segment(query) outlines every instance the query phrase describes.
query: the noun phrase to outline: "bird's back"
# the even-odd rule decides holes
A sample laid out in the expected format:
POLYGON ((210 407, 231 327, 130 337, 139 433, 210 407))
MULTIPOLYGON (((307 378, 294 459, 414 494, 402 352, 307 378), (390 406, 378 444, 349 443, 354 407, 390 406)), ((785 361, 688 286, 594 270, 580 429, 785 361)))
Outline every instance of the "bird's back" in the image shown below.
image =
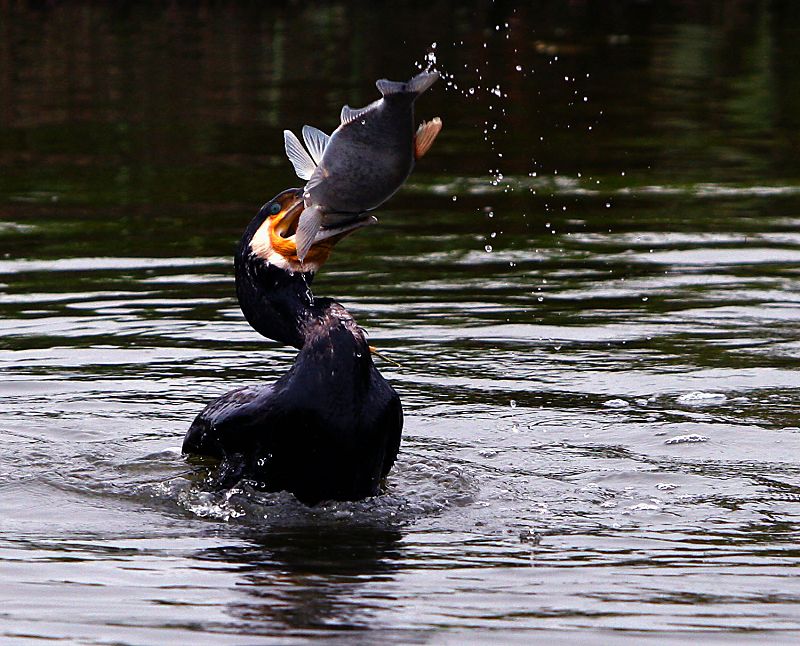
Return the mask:
POLYGON ((255 481, 259 487, 271 491, 288 490, 304 503, 315 504, 325 499, 354 500, 378 494, 381 480, 388 472, 397 456, 402 428, 402 409, 398 395, 375 368, 361 332, 334 325, 332 329, 321 324, 322 335, 299 353, 291 370, 271 386, 241 388, 226 394, 211 402, 197 417, 187 433, 183 447, 184 452, 212 456, 223 460, 217 483, 224 487, 232 486, 241 476, 255 481))

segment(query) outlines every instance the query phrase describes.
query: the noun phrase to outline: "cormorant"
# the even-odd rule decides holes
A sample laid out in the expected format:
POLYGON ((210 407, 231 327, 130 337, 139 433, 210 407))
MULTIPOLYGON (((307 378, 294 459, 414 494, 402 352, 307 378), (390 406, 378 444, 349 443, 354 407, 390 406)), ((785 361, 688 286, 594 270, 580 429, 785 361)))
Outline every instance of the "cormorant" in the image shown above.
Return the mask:
POLYGON ((324 500, 355 500, 379 494, 381 481, 388 473, 398 454, 403 418, 399 396, 374 366, 365 335, 344 307, 332 299, 314 297, 309 288, 314 275, 329 256, 334 244, 352 231, 375 221, 370 215, 355 216, 339 227, 320 229, 302 264, 298 259, 294 237, 303 205, 302 189, 288 189, 265 204, 246 229, 235 254, 236 289, 240 307, 251 326, 265 337, 300 349, 290 370, 273 384, 238 388, 210 402, 193 422, 184 439, 182 452, 219 458, 218 485, 226 489, 245 477, 267 491, 289 491, 305 504, 313 505, 324 500))

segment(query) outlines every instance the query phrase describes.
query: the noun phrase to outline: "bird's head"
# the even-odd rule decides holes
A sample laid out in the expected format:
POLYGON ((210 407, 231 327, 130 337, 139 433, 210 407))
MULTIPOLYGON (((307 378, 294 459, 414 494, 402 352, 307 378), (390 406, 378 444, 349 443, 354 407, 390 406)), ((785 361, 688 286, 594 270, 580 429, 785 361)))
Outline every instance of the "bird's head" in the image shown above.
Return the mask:
POLYGON ((251 253, 270 264, 291 272, 316 272, 326 261, 336 243, 353 231, 376 221, 372 215, 358 215, 332 226, 323 226, 318 232, 311 247, 302 262, 298 259, 295 238, 297 227, 304 209, 303 189, 288 189, 279 194, 263 206, 259 214, 257 226, 253 232, 250 241, 251 253))

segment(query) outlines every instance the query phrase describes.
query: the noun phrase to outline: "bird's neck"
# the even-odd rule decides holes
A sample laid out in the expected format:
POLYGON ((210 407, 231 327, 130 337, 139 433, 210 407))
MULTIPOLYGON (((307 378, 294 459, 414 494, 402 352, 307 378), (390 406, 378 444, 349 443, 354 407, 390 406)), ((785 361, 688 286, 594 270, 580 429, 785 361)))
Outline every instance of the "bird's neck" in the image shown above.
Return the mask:
POLYGON ((314 311, 318 306, 310 289, 313 274, 296 272, 292 273, 256 257, 244 250, 236 255, 235 266, 237 295, 241 309, 250 325, 263 336, 287 345, 301 348, 305 342, 305 329, 308 320, 314 316, 314 311))
POLYGON ((291 272, 266 262, 251 254, 237 254, 235 262, 237 294, 241 309, 251 326, 263 336, 298 349, 319 347, 348 346, 358 352, 366 344, 362 333, 349 313, 345 308, 331 299, 315 297, 311 291, 312 273, 291 272))

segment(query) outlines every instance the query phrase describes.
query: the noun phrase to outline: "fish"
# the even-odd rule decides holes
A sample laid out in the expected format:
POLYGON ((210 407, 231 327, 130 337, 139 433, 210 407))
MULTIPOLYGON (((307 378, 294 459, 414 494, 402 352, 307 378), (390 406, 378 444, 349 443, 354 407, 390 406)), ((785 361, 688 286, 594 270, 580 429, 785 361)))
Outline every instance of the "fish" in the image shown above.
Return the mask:
POLYGON ((408 178, 415 164, 430 148, 442 128, 442 123, 439 117, 423 123, 414 131, 414 101, 439 79, 438 71, 421 72, 405 83, 381 79, 375 83, 382 97, 359 110, 343 105, 339 125, 330 136, 308 124, 302 127, 304 146, 290 130, 283 130, 286 153, 298 177, 307 181, 303 191, 304 209, 299 219, 295 239, 298 258, 302 261, 313 243, 317 232, 322 228, 337 226, 378 207, 392 196, 408 178))

